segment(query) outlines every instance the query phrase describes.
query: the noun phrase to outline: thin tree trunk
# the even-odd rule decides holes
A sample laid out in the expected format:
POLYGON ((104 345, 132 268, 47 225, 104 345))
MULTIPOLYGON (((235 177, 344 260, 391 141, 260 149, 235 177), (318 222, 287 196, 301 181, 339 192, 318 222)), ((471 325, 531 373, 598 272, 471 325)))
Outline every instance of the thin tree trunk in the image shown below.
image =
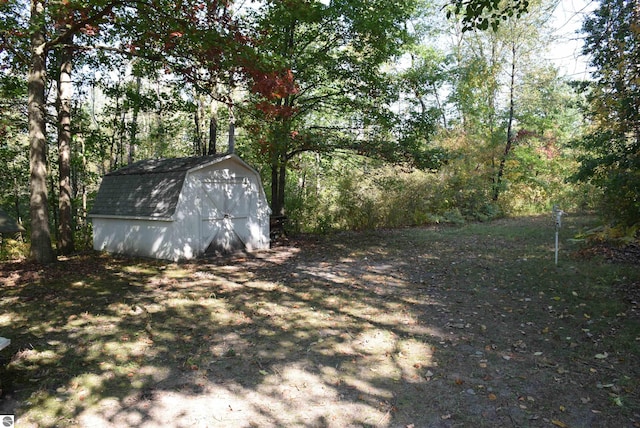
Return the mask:
POLYGON ((86 158, 84 137, 82 135, 79 139, 80 147, 80 155, 82 163, 81 170, 76 173, 77 178, 75 186, 76 196, 80 194, 80 207, 77 214, 77 223, 82 229, 86 224, 87 203, 86 178, 87 162, 86 158))
POLYGON ((438 93, 438 89, 435 84, 432 83, 432 88, 434 95, 436 103, 437 109, 441 112, 441 116, 444 130, 445 129, 447 129, 447 121, 445 111, 441 103, 438 93))
POLYGON ((121 112, 121 117, 119 127, 120 127, 118 148, 119 158, 119 165, 125 165, 125 149, 126 127, 126 110, 123 108, 121 112))
POLYGON ((58 158, 59 168, 59 223, 57 247, 60 254, 67 255, 74 251, 72 219, 72 201, 70 175, 71 169, 71 106, 73 85, 71 79, 73 51, 71 46, 64 46, 61 51, 60 71, 58 82, 58 142, 59 154, 58 158))
POLYGON ((280 168, 278 180, 279 180, 278 189, 278 204, 280 208, 280 214, 285 216, 285 194, 286 172, 286 165, 285 161, 281 160, 280 163, 280 168))
POLYGON ((200 100, 198 99, 195 106, 194 117, 195 132, 194 141, 194 156, 202 156, 206 150, 202 146, 201 130, 200 119, 200 100))
POLYGON ((510 103, 507 133, 507 139, 504 151, 499 164, 497 176, 494 191, 493 200, 498 201, 501 189, 502 179, 507 158, 511 150, 512 144, 512 140, 514 113, 514 98, 516 59, 516 48, 515 43, 512 46, 512 61, 510 87, 510 103))
POLYGON ((120 166, 118 159, 117 135, 118 129, 118 118, 120 114, 120 87, 118 82, 117 92, 115 90, 116 98, 115 103, 115 108, 113 114, 112 125, 112 129, 110 145, 110 164, 109 171, 113 171, 120 166))
POLYGON ((231 102, 228 107, 229 115, 229 125, 228 148, 228 153, 234 153, 235 149, 235 117, 234 112, 233 105, 231 102))
POLYGON ((53 222, 53 230, 55 234, 55 240, 58 241, 59 239, 59 225, 58 221, 59 217, 57 206, 58 202, 56 192, 56 186, 55 179, 51 173, 48 177, 49 181, 49 195, 50 211, 49 209, 50 216, 53 222))
POLYGON ((17 181, 17 178, 14 178, 14 203, 15 215, 18 222, 18 223, 22 225, 22 216, 20 208, 20 188, 17 181))
POLYGON ((132 164, 135 159, 135 153, 137 141, 138 121, 138 117, 140 109, 140 98, 141 82, 141 78, 139 75, 136 79, 136 84, 135 88, 136 92, 136 99, 133 106, 132 120, 130 126, 129 150, 128 151, 128 164, 132 164))
POLYGON ((271 168, 271 194, 272 212, 274 216, 278 216, 282 215, 282 207, 279 200, 279 193, 280 193, 278 189, 279 185, 279 180, 278 175, 279 171, 276 154, 274 154, 272 159, 271 168))
POLYGON ((30 21, 32 30, 31 39, 31 62, 28 77, 28 107, 30 158, 30 201, 31 235, 30 257, 40 263, 50 263, 55 261, 55 255, 52 249, 48 213, 48 203, 47 184, 45 111, 46 55, 44 30, 44 12, 45 4, 44 0, 31 0, 31 10, 30 21))
POLYGON ((215 155, 217 152, 216 142, 217 140, 217 122, 215 117, 212 113, 209 124, 209 138, 208 155, 215 155))

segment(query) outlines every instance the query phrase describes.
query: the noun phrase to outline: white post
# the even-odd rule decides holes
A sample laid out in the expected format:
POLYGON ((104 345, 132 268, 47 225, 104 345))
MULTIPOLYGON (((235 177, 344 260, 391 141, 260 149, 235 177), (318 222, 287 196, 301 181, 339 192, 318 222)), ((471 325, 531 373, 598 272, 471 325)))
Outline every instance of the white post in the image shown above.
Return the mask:
POLYGON ((559 243, 558 245, 559 235, 558 229, 556 226, 555 235, 555 265, 559 264, 558 263, 558 261, 559 243))

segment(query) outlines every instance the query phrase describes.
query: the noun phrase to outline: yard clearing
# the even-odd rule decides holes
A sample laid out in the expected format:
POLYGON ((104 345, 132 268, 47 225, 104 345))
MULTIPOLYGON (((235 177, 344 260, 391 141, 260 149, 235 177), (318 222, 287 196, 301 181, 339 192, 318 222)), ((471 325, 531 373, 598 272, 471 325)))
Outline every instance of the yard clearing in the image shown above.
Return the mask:
POLYGON ((640 427, 640 310, 637 300, 640 272, 636 259, 611 261, 567 241, 581 229, 593 224, 594 218, 570 215, 564 219, 559 264, 554 266, 554 224, 550 216, 518 218, 458 227, 443 226, 340 234, 323 237, 303 237, 261 253, 179 263, 120 258, 94 254, 70 257, 45 270, 25 262, 0 264, 0 335, 11 338, 11 345, 0 353, 0 414, 16 414, 17 427, 484 427, 640 427))

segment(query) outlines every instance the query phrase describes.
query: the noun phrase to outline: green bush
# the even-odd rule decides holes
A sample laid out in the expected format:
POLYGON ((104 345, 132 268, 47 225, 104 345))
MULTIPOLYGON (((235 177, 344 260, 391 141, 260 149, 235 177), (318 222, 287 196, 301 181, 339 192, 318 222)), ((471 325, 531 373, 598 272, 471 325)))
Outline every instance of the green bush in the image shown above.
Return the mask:
POLYGON ((29 248, 28 244, 21 238, 12 237, 4 238, 0 235, 0 260, 4 261, 25 259, 29 253, 29 248))

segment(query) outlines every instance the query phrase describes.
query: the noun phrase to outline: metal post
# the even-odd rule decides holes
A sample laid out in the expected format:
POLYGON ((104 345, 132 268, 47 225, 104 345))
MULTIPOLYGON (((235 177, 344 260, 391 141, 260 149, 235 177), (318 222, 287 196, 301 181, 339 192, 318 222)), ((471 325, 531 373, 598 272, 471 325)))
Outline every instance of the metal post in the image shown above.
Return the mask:
POLYGON ((555 204, 552 212, 555 219, 555 265, 559 264, 558 263, 559 243, 559 230, 561 226, 561 217, 566 213, 555 204))

